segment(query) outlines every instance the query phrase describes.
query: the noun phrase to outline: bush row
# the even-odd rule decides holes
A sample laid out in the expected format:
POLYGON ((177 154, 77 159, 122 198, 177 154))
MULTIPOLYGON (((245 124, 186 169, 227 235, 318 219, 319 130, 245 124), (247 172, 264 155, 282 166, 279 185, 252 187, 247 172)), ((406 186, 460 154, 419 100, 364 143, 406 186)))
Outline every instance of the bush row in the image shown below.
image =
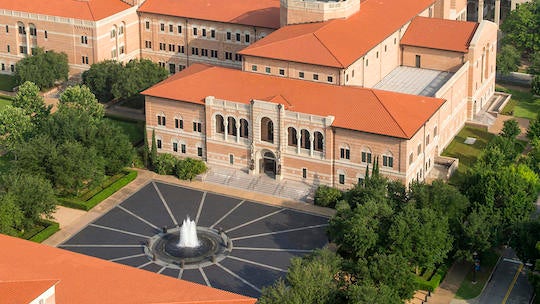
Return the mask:
POLYGON ((206 165, 203 161, 191 158, 179 159, 172 155, 168 154, 158 154, 154 163, 154 171, 161 175, 174 175, 183 180, 192 180, 198 175, 204 173, 207 169, 206 165))
POLYGON ((59 223, 48 220, 43 219, 42 221, 41 219, 39 224, 46 226, 43 230, 32 236, 29 240, 35 242, 40 243, 47 239, 52 235, 58 231, 60 230, 59 223))
POLYGON ((426 279, 424 278, 419 276, 415 276, 415 282, 417 290, 425 290, 433 292, 439 285, 444 278, 448 270, 448 265, 444 264, 438 267, 434 272, 430 279, 426 279))
POLYGON ((137 177, 137 171, 129 170, 124 172, 124 177, 119 178, 107 187, 98 192, 93 196, 85 201, 80 198, 59 198, 58 200, 60 204, 66 207, 88 211, 101 202, 113 194, 120 189, 127 185, 137 177))

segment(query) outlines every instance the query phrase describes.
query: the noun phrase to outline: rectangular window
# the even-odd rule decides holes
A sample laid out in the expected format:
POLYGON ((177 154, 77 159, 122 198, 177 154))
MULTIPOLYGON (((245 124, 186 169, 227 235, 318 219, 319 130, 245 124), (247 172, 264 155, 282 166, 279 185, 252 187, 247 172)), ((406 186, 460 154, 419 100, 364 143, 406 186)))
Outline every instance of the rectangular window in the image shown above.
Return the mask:
POLYGON ((29 30, 31 36, 37 36, 37 29, 32 27, 30 27, 29 30))
POLYGON ((22 54, 26 54, 27 52, 27 47, 25 46, 20 46, 20 53, 22 54))
POLYGON ((340 151, 340 157, 343 159, 350 159, 350 150, 347 148, 341 148, 340 151))
POLYGON ((161 139, 157 139, 157 148, 160 149, 162 148, 162 140, 161 139))
POLYGON ((433 134, 434 132, 434 137, 435 137, 439 134, 437 132, 438 130, 436 125, 434 128, 433 134))
POLYGON ((218 58, 218 51, 216 50, 211 50, 211 57, 214 58, 218 58))
POLYGON ((166 124, 166 117, 161 115, 158 115, 157 117, 157 121, 158 125, 165 126, 166 124))
POLYGON ((150 41, 145 41, 145 47, 149 49, 153 48, 152 47, 152 42, 150 41))
POLYGON ((3 62, 1 65, 1 70, 4 71, 5 71, 5 65, 3 62))
POLYGON ((257 71, 257 66, 256 65, 252 65, 251 69, 253 70, 251 71, 257 71))
POLYGON ((430 135, 428 134, 426 138, 426 146, 429 145, 430 141, 430 135))
POLYGON ((266 67, 265 70, 266 73, 271 73, 271 68, 270 67, 266 67))
POLYGON ((299 78, 304 78, 304 72, 299 72, 299 78))
POLYGON ((422 148, 420 143, 417 148, 417 155, 420 155, 422 152, 422 148))
POLYGON ((225 52, 225 59, 228 60, 232 60, 232 53, 230 52, 225 52))
POLYGON ((192 55, 199 55, 199 49, 194 47, 192 47, 192 53, 191 51, 192 55))
POLYGON ((145 27, 148 31, 150 28, 150 21, 145 21, 145 27))
POLYGON ((372 154, 369 152, 362 152, 361 157, 362 162, 365 163, 371 163, 372 159, 372 154))
POLYGON ((208 49, 201 49, 201 56, 208 56, 208 49))
POLYGON ((232 36, 231 32, 227 32, 226 34, 226 38, 227 40, 231 40, 231 34, 232 36))
POLYGON ((206 37, 206 29, 202 29, 202 36, 205 37, 206 37))
POLYGON ((5 27, 6 33, 9 33, 9 25, 6 25, 5 27))
POLYGON ((196 36, 197 36, 198 32, 197 28, 193 28, 193 35, 196 36))
POLYGON ((238 61, 242 61, 242 55, 240 54, 235 54, 235 60, 238 61))
POLYGON ((339 174, 339 184, 343 184, 341 185, 345 184, 345 175, 343 174, 339 174))
POLYGON ((89 63, 88 56, 82 56, 82 63, 84 64, 88 64, 89 63))
POLYGON ((178 143, 174 142, 173 143, 173 150, 174 152, 178 152, 178 143))
POLYGON ((250 35, 249 34, 245 34, 245 42, 248 43, 250 42, 250 35))
POLYGON ((178 45, 178 52, 180 53, 184 53, 185 51, 185 47, 182 45, 178 45))
POLYGON ((165 31, 165 24, 163 23, 160 24, 160 29, 162 32, 165 31))
POLYGON ((81 36, 81 44, 88 44, 88 37, 86 36, 81 36))
POLYGON ((421 57, 420 55, 416 55, 415 58, 415 66, 416 68, 420 68, 421 66, 421 57))
POLYGON ((203 151, 202 147, 198 147, 197 149, 197 153, 199 157, 202 157, 203 155, 203 151))
POLYGON ((7 52, 10 53, 10 45, 7 45, 7 52))
POLYGON ((241 41, 241 34, 240 33, 236 33, 236 41, 239 42, 241 41))
POLYGON ((392 168, 393 166, 393 157, 389 156, 383 155, 383 165, 384 167, 388 167, 392 168))
POLYGON ((182 32, 182 27, 183 26, 179 25, 178 24, 177 29, 178 34, 181 34, 182 32))
POLYGON ((210 32, 210 34, 211 38, 215 38, 215 31, 213 28, 210 32))
POLYGON ((279 69, 279 75, 280 75, 284 76, 285 74, 285 70, 283 69, 279 69))
POLYGON ((233 154, 229 154, 229 161, 232 166, 234 163, 234 155, 233 154))
POLYGON ((304 179, 307 178, 307 169, 306 168, 302 168, 302 176, 304 179))
POLYGON ((333 81, 333 77, 332 76, 328 76, 327 79, 328 82, 332 83, 333 81))
POLYGON ((409 156, 409 164, 410 166, 413 162, 414 158, 412 151, 409 156))
POLYGON ((199 122, 193 122, 193 131, 196 132, 201 132, 202 126, 201 128, 201 123, 199 122))
POLYGON ((110 36, 111 38, 115 38, 116 36, 116 31, 117 30, 113 29, 112 28, 110 36))
POLYGON ((172 32, 170 33, 174 32, 174 26, 171 24, 169 24, 169 32, 172 32))
POLYGON ((10 71, 13 72, 15 71, 15 65, 11 64, 10 67, 10 71))
POLYGON ((319 79, 318 74, 313 74, 313 80, 318 80, 319 79))
POLYGON ((25 35, 26 33, 25 27, 23 26, 19 26, 18 28, 19 34, 21 34, 25 35))
POLYGON ((185 154, 186 152, 186 145, 185 144, 181 144, 181 153, 185 154))
POLYGON ((179 118, 175 119, 175 128, 179 129, 183 129, 183 120, 181 119, 177 119, 179 118))
POLYGON ((47 39, 48 39, 48 33, 45 29, 44 34, 44 38, 47 39))

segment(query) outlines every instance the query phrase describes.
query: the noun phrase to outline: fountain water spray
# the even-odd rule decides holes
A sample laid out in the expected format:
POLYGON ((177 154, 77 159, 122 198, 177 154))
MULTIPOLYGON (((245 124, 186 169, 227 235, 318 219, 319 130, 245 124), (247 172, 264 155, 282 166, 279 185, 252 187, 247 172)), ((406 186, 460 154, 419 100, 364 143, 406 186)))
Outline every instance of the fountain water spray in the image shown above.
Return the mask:
POLYGON ((180 234, 179 241, 176 247, 192 248, 196 248, 200 246, 197 234, 197 229, 195 221, 191 220, 188 215, 187 219, 184 220, 180 229, 180 234))

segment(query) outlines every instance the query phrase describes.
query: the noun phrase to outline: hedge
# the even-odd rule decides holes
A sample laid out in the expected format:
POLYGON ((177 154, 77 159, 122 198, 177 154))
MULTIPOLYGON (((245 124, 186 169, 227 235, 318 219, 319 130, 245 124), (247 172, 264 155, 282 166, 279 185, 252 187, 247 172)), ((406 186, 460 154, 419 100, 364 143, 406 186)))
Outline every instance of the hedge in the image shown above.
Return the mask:
POLYGON ((59 198, 58 200, 60 204, 66 207, 87 211, 91 209, 98 204, 113 194, 120 189, 127 185, 137 177, 137 171, 127 170, 123 177, 119 178, 107 187, 102 190, 87 200, 85 201, 80 198, 59 198))
POLYGON ((414 280, 416 285, 416 289, 419 290, 425 290, 433 292, 439 285, 444 278, 448 270, 448 265, 444 264, 438 267, 429 280, 424 279, 424 278, 419 276, 415 276, 414 280))
POLYGON ((45 228, 36 234, 32 236, 29 240, 35 242, 40 243, 47 239, 55 233, 60 230, 59 223, 48 220, 43 219, 39 221, 42 225, 46 226, 45 228))

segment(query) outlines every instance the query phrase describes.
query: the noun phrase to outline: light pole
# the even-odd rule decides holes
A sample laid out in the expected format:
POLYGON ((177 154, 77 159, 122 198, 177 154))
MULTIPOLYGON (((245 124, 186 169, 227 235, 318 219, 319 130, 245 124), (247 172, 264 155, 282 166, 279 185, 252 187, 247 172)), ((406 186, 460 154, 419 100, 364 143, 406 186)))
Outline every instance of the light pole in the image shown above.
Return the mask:
POLYGON ((477 257, 478 254, 475 250, 473 253, 473 262, 474 260, 473 269, 473 273, 472 284, 476 284, 477 283, 476 279, 476 275, 477 271, 479 265, 477 257))

